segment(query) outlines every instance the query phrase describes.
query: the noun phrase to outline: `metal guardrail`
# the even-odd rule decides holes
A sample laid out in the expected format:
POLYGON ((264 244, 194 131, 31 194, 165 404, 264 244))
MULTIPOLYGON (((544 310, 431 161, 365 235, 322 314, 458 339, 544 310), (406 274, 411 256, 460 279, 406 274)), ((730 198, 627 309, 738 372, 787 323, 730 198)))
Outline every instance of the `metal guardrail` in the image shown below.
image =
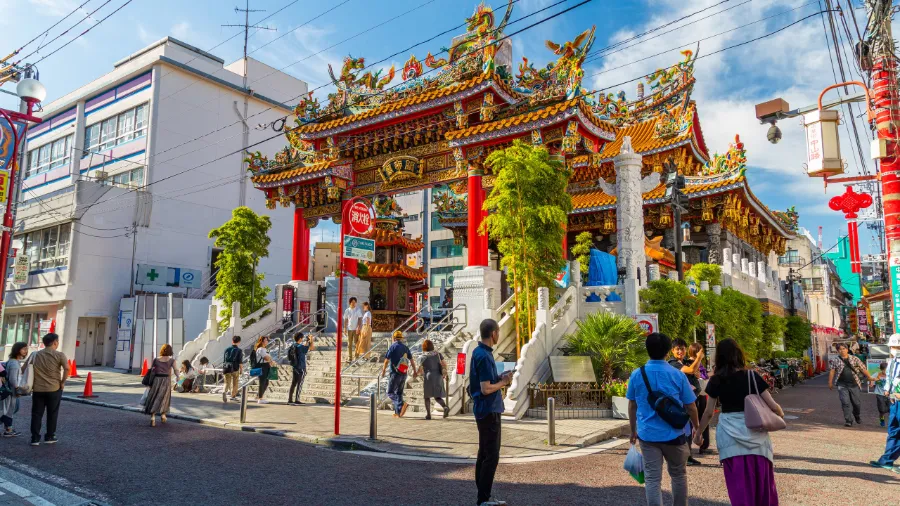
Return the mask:
POLYGON ((529 407, 526 413, 528 417, 543 417, 544 410, 550 410, 550 399, 553 399, 554 417, 558 417, 562 412, 565 418, 599 418, 610 409, 609 402, 606 392, 601 386, 595 383, 544 383, 528 385, 529 407))

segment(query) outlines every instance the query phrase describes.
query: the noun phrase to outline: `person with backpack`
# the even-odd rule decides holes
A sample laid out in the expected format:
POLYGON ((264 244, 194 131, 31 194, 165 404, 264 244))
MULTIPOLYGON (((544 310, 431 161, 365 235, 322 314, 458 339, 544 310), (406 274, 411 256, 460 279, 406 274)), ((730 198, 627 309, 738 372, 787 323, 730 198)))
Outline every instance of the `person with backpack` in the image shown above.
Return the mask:
POLYGON ((243 353, 240 347, 241 337, 235 335, 232 339, 232 346, 225 350, 222 370, 224 378, 224 385, 222 395, 222 401, 227 403, 229 390, 231 394, 230 400, 237 400, 239 379, 242 371, 243 353))
POLYGON ((393 342, 388 349, 385 355, 381 376, 385 375, 386 369, 390 364, 390 372, 387 390, 387 396, 392 400, 394 408, 394 417, 403 417, 409 405, 404 402, 404 391, 410 366, 414 375, 416 374, 416 366, 409 348, 402 342, 404 337, 402 332, 398 330, 393 333, 393 342))
POLYGON ((307 370, 307 354, 314 349, 314 339, 312 335, 304 337, 303 332, 299 332, 294 337, 295 342, 288 351, 288 360, 292 367, 292 382, 289 390, 288 401, 288 405, 302 405, 300 399, 303 382, 305 378, 307 370))
POLYGON ((28 351, 28 345, 24 342, 18 342, 13 345, 8 361, 4 365, 4 373, 5 377, 3 381, 6 397, 0 401, 0 419, 5 427, 2 437, 14 437, 21 434, 13 429, 13 420, 12 416, 18 411, 19 403, 18 398, 20 395, 20 386, 22 382, 22 367, 21 362, 26 358, 28 351))
POLYGON ((645 344, 650 360, 632 373, 628 382, 626 397, 629 401, 629 420, 631 431, 631 445, 639 442, 642 455, 645 477, 645 493, 648 506, 662 506, 661 484, 663 461, 667 465, 672 484, 673 502, 675 506, 686 506, 688 502, 688 486, 686 468, 689 450, 684 429, 689 420, 695 429, 699 424, 696 396, 684 373, 668 364, 665 359, 672 347, 672 341, 666 334, 652 333, 647 336, 645 344))
POLYGON ((773 444, 767 431, 748 428, 745 413, 745 400, 752 394, 759 395, 769 410, 779 417, 784 418, 784 412, 771 396, 768 383, 754 371, 748 370, 744 353, 735 340, 728 338, 717 343, 715 354, 716 371, 707 384, 706 391, 711 400, 707 405, 698 429, 694 433, 694 443, 702 441, 702 432, 709 424, 715 412, 717 402, 721 403, 721 411, 716 429, 716 444, 723 470, 730 503, 737 506, 775 506, 779 503, 775 480, 773 444))
POLYGON ((269 384, 269 378, 270 372, 273 367, 277 369, 277 364, 271 356, 268 350, 269 336, 261 335, 255 344, 253 352, 250 357, 251 369, 251 374, 254 369, 260 369, 257 404, 268 404, 264 397, 269 384))

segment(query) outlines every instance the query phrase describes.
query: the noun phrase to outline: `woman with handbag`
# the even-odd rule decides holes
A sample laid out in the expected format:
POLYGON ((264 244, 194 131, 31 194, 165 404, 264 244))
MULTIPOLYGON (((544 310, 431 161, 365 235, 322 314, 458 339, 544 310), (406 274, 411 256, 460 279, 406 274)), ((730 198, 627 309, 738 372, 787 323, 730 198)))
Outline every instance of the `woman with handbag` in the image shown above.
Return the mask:
POLYGON ((156 414, 160 413, 162 424, 167 422, 167 414, 170 410, 172 387, 172 377, 177 375, 177 366, 172 345, 164 344, 160 349, 158 357, 154 359, 142 384, 149 387, 144 407, 144 413, 151 416, 151 427, 156 427, 156 414))
POLYGON ((270 379, 272 379, 270 375, 274 372, 275 378, 277 378, 277 365, 269 353, 267 348, 269 341, 269 336, 260 336, 254 346, 254 351, 256 362, 261 371, 259 378, 259 386, 257 400, 257 404, 264 404, 269 403, 264 398, 270 379))
POLYGON ((370 302, 364 302, 362 306, 362 313, 361 324, 356 349, 356 357, 361 357, 370 350, 371 346, 372 328, 372 316, 370 302))
POLYGON ((711 421, 718 400, 722 408, 716 428, 716 444, 724 470, 726 484, 731 504, 737 506, 773 506, 778 504, 778 497, 774 475, 774 460, 773 447, 768 431, 784 429, 783 410, 772 398, 765 380, 755 372, 747 369, 744 352, 733 339, 725 339, 717 343, 715 358, 716 371, 706 386, 706 393, 710 398, 700 422, 700 428, 694 434, 694 444, 701 445, 703 431, 711 421))
POLYGON ((449 415, 449 409, 444 400, 445 395, 444 382, 446 375, 447 368, 444 360, 440 353, 434 350, 434 345, 431 340, 427 339, 422 342, 422 349, 423 353, 418 374, 424 377, 423 391, 424 395, 424 403, 426 411, 426 420, 431 420, 431 399, 433 398, 444 409, 443 416, 446 419, 449 415))
POLYGON ((28 351, 28 345, 24 342, 18 342, 13 345, 8 360, 5 365, 5 375, 4 386, 6 390, 5 397, 0 403, 0 420, 6 428, 1 437, 14 437, 21 434, 13 429, 13 421, 12 416, 18 411, 19 403, 18 398, 20 394, 18 389, 22 380, 21 376, 22 368, 21 362, 26 358, 28 351))

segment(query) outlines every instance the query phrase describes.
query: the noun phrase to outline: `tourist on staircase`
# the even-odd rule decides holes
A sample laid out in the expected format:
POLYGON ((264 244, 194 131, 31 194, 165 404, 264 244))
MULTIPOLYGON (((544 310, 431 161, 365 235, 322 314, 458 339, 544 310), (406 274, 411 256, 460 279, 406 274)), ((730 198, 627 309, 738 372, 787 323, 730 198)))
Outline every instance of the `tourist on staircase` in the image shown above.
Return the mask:
POLYGON ((168 344, 163 344, 159 352, 159 356, 154 359, 148 373, 152 378, 144 407, 144 413, 150 415, 152 428, 156 426, 156 414, 160 413, 163 424, 168 420, 166 416, 170 409, 172 388, 172 377, 177 375, 177 366, 172 346, 168 344))
POLYGON ((222 370, 224 378, 224 385, 222 395, 223 402, 227 402, 229 390, 231 400, 237 400, 239 380, 242 371, 243 353, 240 347, 241 337, 235 335, 232 339, 232 346, 225 350, 222 370))
POLYGON ((372 317, 371 308, 369 302, 364 302, 362 305, 362 312, 360 329, 359 330, 358 343, 356 347, 356 357, 359 358, 369 351, 371 347, 372 327, 372 317))
POLYGON ((257 402, 259 404, 268 404, 264 397, 269 383, 269 375, 272 368, 277 366, 274 360, 269 353, 267 347, 269 343, 269 337, 263 335, 258 338, 254 346, 253 358, 255 363, 250 366, 255 369, 258 368, 262 370, 259 379, 257 402))
POLYGON ((404 402, 404 391, 408 376, 409 368, 412 367, 413 376, 417 374, 415 363, 408 347, 402 342, 404 337, 402 332, 398 330, 393 333, 393 342, 387 350, 381 373, 384 377, 387 368, 390 364, 390 371, 387 390, 387 396, 392 400, 394 408, 394 417, 403 417, 408 409, 408 404, 404 402))
POLYGON ((719 457, 723 467, 726 486, 731 504, 737 506, 777 506, 779 502, 774 473, 774 457, 773 444, 767 431, 748 429, 745 414, 745 399, 752 394, 759 395, 769 410, 779 417, 784 418, 784 412, 771 395, 767 382, 756 372, 747 369, 744 352, 734 339, 725 339, 717 343, 715 355, 715 373, 710 379, 705 390, 710 399, 701 419, 699 429, 694 432, 694 443, 700 445, 703 431, 707 428, 715 412, 716 402, 721 403, 721 411, 716 429, 716 440, 719 457))
POLYGON ((19 388, 22 381, 22 366, 21 362, 26 358, 28 351, 28 345, 24 342, 18 342, 13 345, 8 361, 4 365, 4 384, 9 390, 9 396, 0 403, 0 418, 5 427, 2 437, 14 437, 21 434, 13 429, 13 420, 12 416, 18 411, 20 393, 19 388))
POLYGON ((437 403, 444 408, 443 418, 449 417, 449 407, 444 401, 445 393, 444 384, 444 380, 447 376, 447 367, 442 355, 438 352, 434 350, 434 345, 431 340, 427 339, 422 342, 422 349, 423 353, 419 369, 419 375, 423 376, 424 403, 426 411, 426 420, 431 420, 431 399, 434 398, 437 403))
MULTIPOLYGON (((343 325, 346 330, 348 345, 348 361, 352 362, 354 359, 361 321, 362 313, 357 306, 357 301, 356 297, 350 297, 348 304, 348 308, 344 311, 343 316, 344 320, 343 325)), ((341 353, 342 349, 337 352, 341 353)))
POLYGON ((307 373, 307 354, 314 349, 314 339, 312 335, 304 336, 302 332, 298 332, 294 337, 295 342, 288 351, 288 360, 292 367, 292 382, 289 390, 288 401, 288 405, 301 405, 300 397, 304 379, 307 373))

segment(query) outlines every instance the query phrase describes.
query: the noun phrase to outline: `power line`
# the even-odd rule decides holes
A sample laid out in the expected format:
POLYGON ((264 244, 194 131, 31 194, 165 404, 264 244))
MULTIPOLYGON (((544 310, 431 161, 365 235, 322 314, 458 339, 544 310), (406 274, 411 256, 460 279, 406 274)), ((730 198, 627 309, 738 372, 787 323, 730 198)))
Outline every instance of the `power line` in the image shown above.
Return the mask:
POLYGON ((85 5, 92 0, 87 0, 80 5, 76 7, 71 11, 48 28, 40 33, 32 39, 24 44, 18 49, 13 54, 17 54, 25 48, 34 42, 38 39, 47 34, 54 28, 63 22, 76 12, 82 9, 85 5))

